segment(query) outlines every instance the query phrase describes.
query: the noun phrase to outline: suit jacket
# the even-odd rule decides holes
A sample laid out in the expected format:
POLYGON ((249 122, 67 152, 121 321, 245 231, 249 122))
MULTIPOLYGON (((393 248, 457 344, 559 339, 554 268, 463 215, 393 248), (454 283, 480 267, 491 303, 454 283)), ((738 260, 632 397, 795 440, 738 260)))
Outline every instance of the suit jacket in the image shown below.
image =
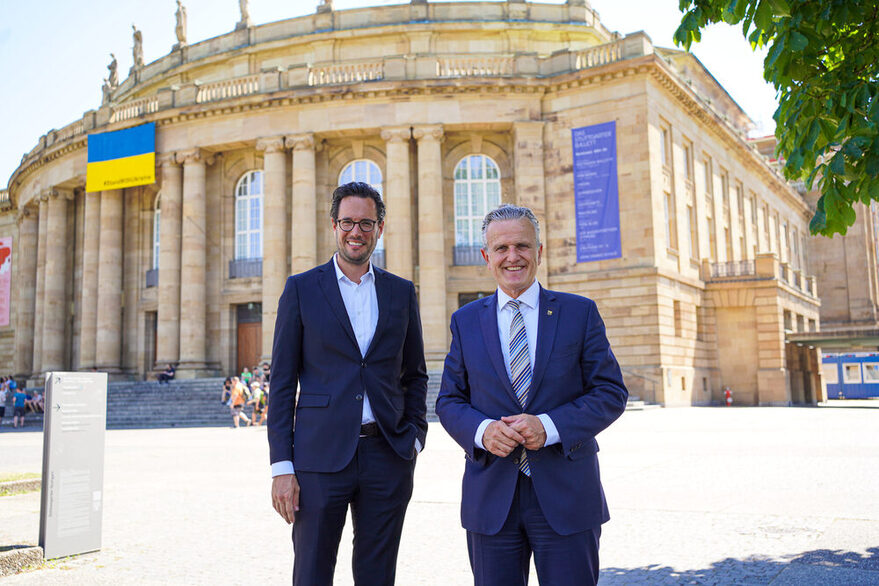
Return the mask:
MULTIPOLYGON (((524 412, 535 415, 547 413, 559 431, 560 443, 527 452, 534 489, 547 522, 558 534, 567 535, 598 527, 609 518, 598 469, 596 435, 623 414, 628 396, 619 367, 606 338, 605 327, 594 302, 586 297, 541 289, 535 362, 532 366, 532 381, 524 412)), ((453 314, 451 321, 452 344, 446 360, 436 410, 442 424, 466 452, 461 511, 462 523, 467 530, 491 536, 499 531, 507 517, 517 484, 519 448, 504 459, 474 446, 477 427, 486 418, 494 419, 523 412, 511 385, 500 345, 497 321, 497 294, 469 303, 453 314)))
POLYGON ((361 355, 339 288, 333 262, 288 278, 279 302, 272 355, 271 391, 269 398, 268 435, 271 463, 292 459, 296 471, 334 472, 342 469, 351 461, 359 440, 364 393, 368 397, 380 431, 397 454, 404 459, 414 459, 416 438, 425 446, 427 380, 421 326, 414 286, 410 282, 374 266, 376 293, 379 313, 375 333, 365 356, 361 355))

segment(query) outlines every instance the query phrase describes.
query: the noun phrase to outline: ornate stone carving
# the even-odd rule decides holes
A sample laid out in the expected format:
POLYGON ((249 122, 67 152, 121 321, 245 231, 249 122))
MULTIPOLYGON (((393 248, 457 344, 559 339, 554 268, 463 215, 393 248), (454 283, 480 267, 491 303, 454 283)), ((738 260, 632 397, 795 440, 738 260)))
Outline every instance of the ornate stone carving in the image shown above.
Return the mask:
POLYGON ((274 153, 285 150, 285 140, 283 136, 279 136, 277 137, 271 137, 258 139, 255 146, 256 150, 265 152, 266 153, 274 153))
POLYGON ((314 149, 315 143, 313 133, 308 133, 287 137, 285 140, 285 144, 287 148, 291 148, 295 150, 307 150, 314 149))
POLYGON ((178 162, 184 165, 191 164, 203 163, 206 165, 212 165, 215 159, 214 155, 206 152, 199 148, 196 148, 178 152, 176 158, 178 162))
POLYGON ((442 125, 426 125, 424 126, 415 126, 413 129, 413 136, 417 141, 426 140, 431 140, 442 141, 444 137, 444 131, 442 125))
POLYGON ((330 12, 333 11, 333 0, 320 0, 317 10, 318 13, 330 12))
POLYGON ((133 70, 137 70, 143 67, 143 41, 142 32, 136 28, 135 24, 131 24, 132 28, 133 45, 132 50, 133 62, 134 64, 132 68, 133 70))
POLYGON ((381 138, 387 142, 408 142, 412 135, 412 130, 408 125, 403 127, 391 127, 383 129, 381 133, 381 138))
POLYGON ((177 0, 177 9, 175 13, 176 24, 175 29, 175 33, 178 43, 173 46, 172 50, 176 50, 181 48, 187 44, 186 34, 187 24, 187 15, 186 8, 182 5, 181 0, 177 0))
POLYGON ((156 154, 156 160, 158 164, 162 167, 174 166, 178 166, 179 162, 177 159, 177 153, 173 152, 168 153, 156 154))

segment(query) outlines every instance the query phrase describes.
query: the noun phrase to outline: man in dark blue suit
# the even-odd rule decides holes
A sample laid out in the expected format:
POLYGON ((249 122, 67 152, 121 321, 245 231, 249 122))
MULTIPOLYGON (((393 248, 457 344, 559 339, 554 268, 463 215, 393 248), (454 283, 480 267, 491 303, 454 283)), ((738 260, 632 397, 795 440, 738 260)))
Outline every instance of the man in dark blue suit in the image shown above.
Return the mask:
POLYGON ((372 265, 369 259, 383 230, 385 207, 379 194, 366 183, 348 183, 334 190, 331 213, 337 251, 329 263, 289 278, 280 299, 274 335, 268 433, 273 480, 272 497, 274 509, 293 527, 294 563, 293 584, 311 586, 332 584, 337 551, 349 504, 354 526, 353 566, 354 582, 359 585, 394 584, 397 555, 405 512, 411 496, 416 455, 425 446, 427 380, 420 318, 413 284, 372 265))
POLYGON ((453 314, 451 321, 452 340, 435 409, 443 426, 466 452, 461 515, 467 534, 470 561, 476 585, 514 586, 527 584, 532 551, 540 583, 553 586, 596 584, 599 573, 598 550, 601 524, 610 519, 599 476, 596 436, 623 413, 628 395, 595 303, 585 297, 543 289, 535 279, 542 252, 537 219, 528 208, 504 205, 490 212, 483 221, 483 255, 499 287, 495 295, 469 303, 453 314))

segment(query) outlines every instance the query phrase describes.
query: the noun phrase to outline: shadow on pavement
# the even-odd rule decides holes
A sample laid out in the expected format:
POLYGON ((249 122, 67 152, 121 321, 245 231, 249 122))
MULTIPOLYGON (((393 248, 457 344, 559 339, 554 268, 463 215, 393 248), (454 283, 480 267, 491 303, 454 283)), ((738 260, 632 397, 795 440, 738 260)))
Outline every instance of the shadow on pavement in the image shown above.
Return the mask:
POLYGON ((819 549, 802 553, 783 560, 754 556, 744 559, 727 558, 713 563, 708 568, 689 570, 677 570, 668 566, 654 565, 636 568, 605 568, 601 570, 600 583, 605 584, 765 584, 789 583, 784 580, 776 581, 781 573, 791 569, 814 570, 814 582, 800 572, 790 572, 797 575, 796 580, 790 583, 879 584, 879 546, 867 549, 867 555, 851 551, 819 549), (851 573, 854 569, 863 571, 863 580, 855 580, 851 573), (834 570, 845 573, 834 578, 834 570))

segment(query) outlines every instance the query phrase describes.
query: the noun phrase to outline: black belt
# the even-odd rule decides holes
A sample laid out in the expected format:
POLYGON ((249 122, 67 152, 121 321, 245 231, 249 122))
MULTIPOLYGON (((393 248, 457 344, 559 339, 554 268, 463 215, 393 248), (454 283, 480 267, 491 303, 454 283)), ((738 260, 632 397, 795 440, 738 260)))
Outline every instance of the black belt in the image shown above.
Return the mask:
POLYGON ((376 437, 379 435, 379 431, 377 423, 371 422, 372 423, 362 424, 360 428, 360 438, 369 437, 376 437))

